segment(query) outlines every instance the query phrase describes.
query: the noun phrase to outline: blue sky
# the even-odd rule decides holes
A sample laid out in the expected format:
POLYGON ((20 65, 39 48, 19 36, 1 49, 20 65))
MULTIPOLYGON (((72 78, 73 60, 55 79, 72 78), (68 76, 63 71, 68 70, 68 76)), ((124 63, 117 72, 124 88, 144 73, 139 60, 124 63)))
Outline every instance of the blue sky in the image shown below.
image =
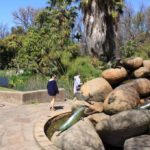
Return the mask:
POLYGON ((12 12, 16 11, 20 8, 26 8, 24 7, 30 6, 34 8, 42 8, 46 6, 47 0, 0 0, 1 1, 0 4, 0 23, 7 24, 9 28, 10 27, 13 25, 13 21, 12 12))
POLYGON ((135 11, 139 10, 140 7, 143 2, 145 8, 149 6, 150 6, 150 0, 125 0, 126 2, 132 5, 135 10, 135 11))
MULTIPOLYGON (((0 7, 0 23, 7 24, 9 28, 10 27, 13 26, 13 21, 12 12, 16 11, 20 8, 23 8, 27 6, 30 6, 34 8, 42 8, 46 6, 47 0, 1 0, 0 7)), ((126 2, 131 3, 136 11, 137 9, 138 11, 138 7, 139 8, 141 3, 143 2, 143 3, 146 7, 149 6, 150 6, 150 0, 126 0, 126 2)))

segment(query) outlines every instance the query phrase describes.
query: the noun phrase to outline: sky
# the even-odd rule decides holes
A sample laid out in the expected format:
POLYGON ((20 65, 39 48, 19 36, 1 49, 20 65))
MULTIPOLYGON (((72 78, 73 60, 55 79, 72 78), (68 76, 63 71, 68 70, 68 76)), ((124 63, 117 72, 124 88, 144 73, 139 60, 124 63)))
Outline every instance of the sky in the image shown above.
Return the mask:
POLYGON ((150 7, 150 0, 124 0, 128 3, 131 4, 135 11, 138 11, 141 5, 142 3, 146 9, 149 5, 150 7))
POLYGON ((30 6, 34 8, 44 8, 47 4, 47 0, 0 0, 0 25, 1 23, 3 24, 7 24, 7 25, 9 28, 14 25, 13 20, 12 12, 16 11, 20 8, 24 8, 28 6, 30 6))
MULTIPOLYGON (((3 23, 3 24, 7 24, 7 25, 9 28, 14 25, 13 21, 12 12, 16 11, 20 8, 26 8, 24 7, 30 6, 34 8, 44 8, 46 6, 47 0, 0 0, 1 1, 0 4, 0 24, 3 23)), ((143 3, 145 7, 150 6, 150 0, 124 0, 127 2, 132 4, 133 8, 137 11, 139 8, 141 3, 143 2, 143 3)))

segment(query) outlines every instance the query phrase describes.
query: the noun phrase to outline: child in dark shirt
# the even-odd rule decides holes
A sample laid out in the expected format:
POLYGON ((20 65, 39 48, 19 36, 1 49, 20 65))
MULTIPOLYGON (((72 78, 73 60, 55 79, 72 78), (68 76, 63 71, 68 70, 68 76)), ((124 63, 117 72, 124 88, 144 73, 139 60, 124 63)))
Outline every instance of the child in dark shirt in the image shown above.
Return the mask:
POLYGON ((52 99, 50 103, 50 111, 51 109, 54 110, 54 104, 56 100, 56 96, 59 92, 56 80, 56 75, 54 74, 50 77, 52 78, 48 81, 47 86, 47 90, 50 97, 51 95, 52 99))

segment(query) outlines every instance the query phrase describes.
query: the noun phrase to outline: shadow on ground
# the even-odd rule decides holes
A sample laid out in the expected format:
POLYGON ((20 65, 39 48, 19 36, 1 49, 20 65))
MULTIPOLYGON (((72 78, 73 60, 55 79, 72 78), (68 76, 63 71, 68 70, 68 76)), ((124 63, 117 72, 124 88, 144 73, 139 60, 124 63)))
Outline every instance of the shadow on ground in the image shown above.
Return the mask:
POLYGON ((54 106, 55 110, 63 109, 65 107, 63 106, 54 106))

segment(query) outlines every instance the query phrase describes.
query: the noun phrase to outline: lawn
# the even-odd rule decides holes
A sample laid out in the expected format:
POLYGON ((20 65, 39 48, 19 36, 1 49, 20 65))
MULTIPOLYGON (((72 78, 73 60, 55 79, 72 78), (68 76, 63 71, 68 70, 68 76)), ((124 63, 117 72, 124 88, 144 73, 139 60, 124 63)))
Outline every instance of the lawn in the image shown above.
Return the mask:
POLYGON ((0 91, 16 91, 16 90, 3 87, 0 87, 0 91))

